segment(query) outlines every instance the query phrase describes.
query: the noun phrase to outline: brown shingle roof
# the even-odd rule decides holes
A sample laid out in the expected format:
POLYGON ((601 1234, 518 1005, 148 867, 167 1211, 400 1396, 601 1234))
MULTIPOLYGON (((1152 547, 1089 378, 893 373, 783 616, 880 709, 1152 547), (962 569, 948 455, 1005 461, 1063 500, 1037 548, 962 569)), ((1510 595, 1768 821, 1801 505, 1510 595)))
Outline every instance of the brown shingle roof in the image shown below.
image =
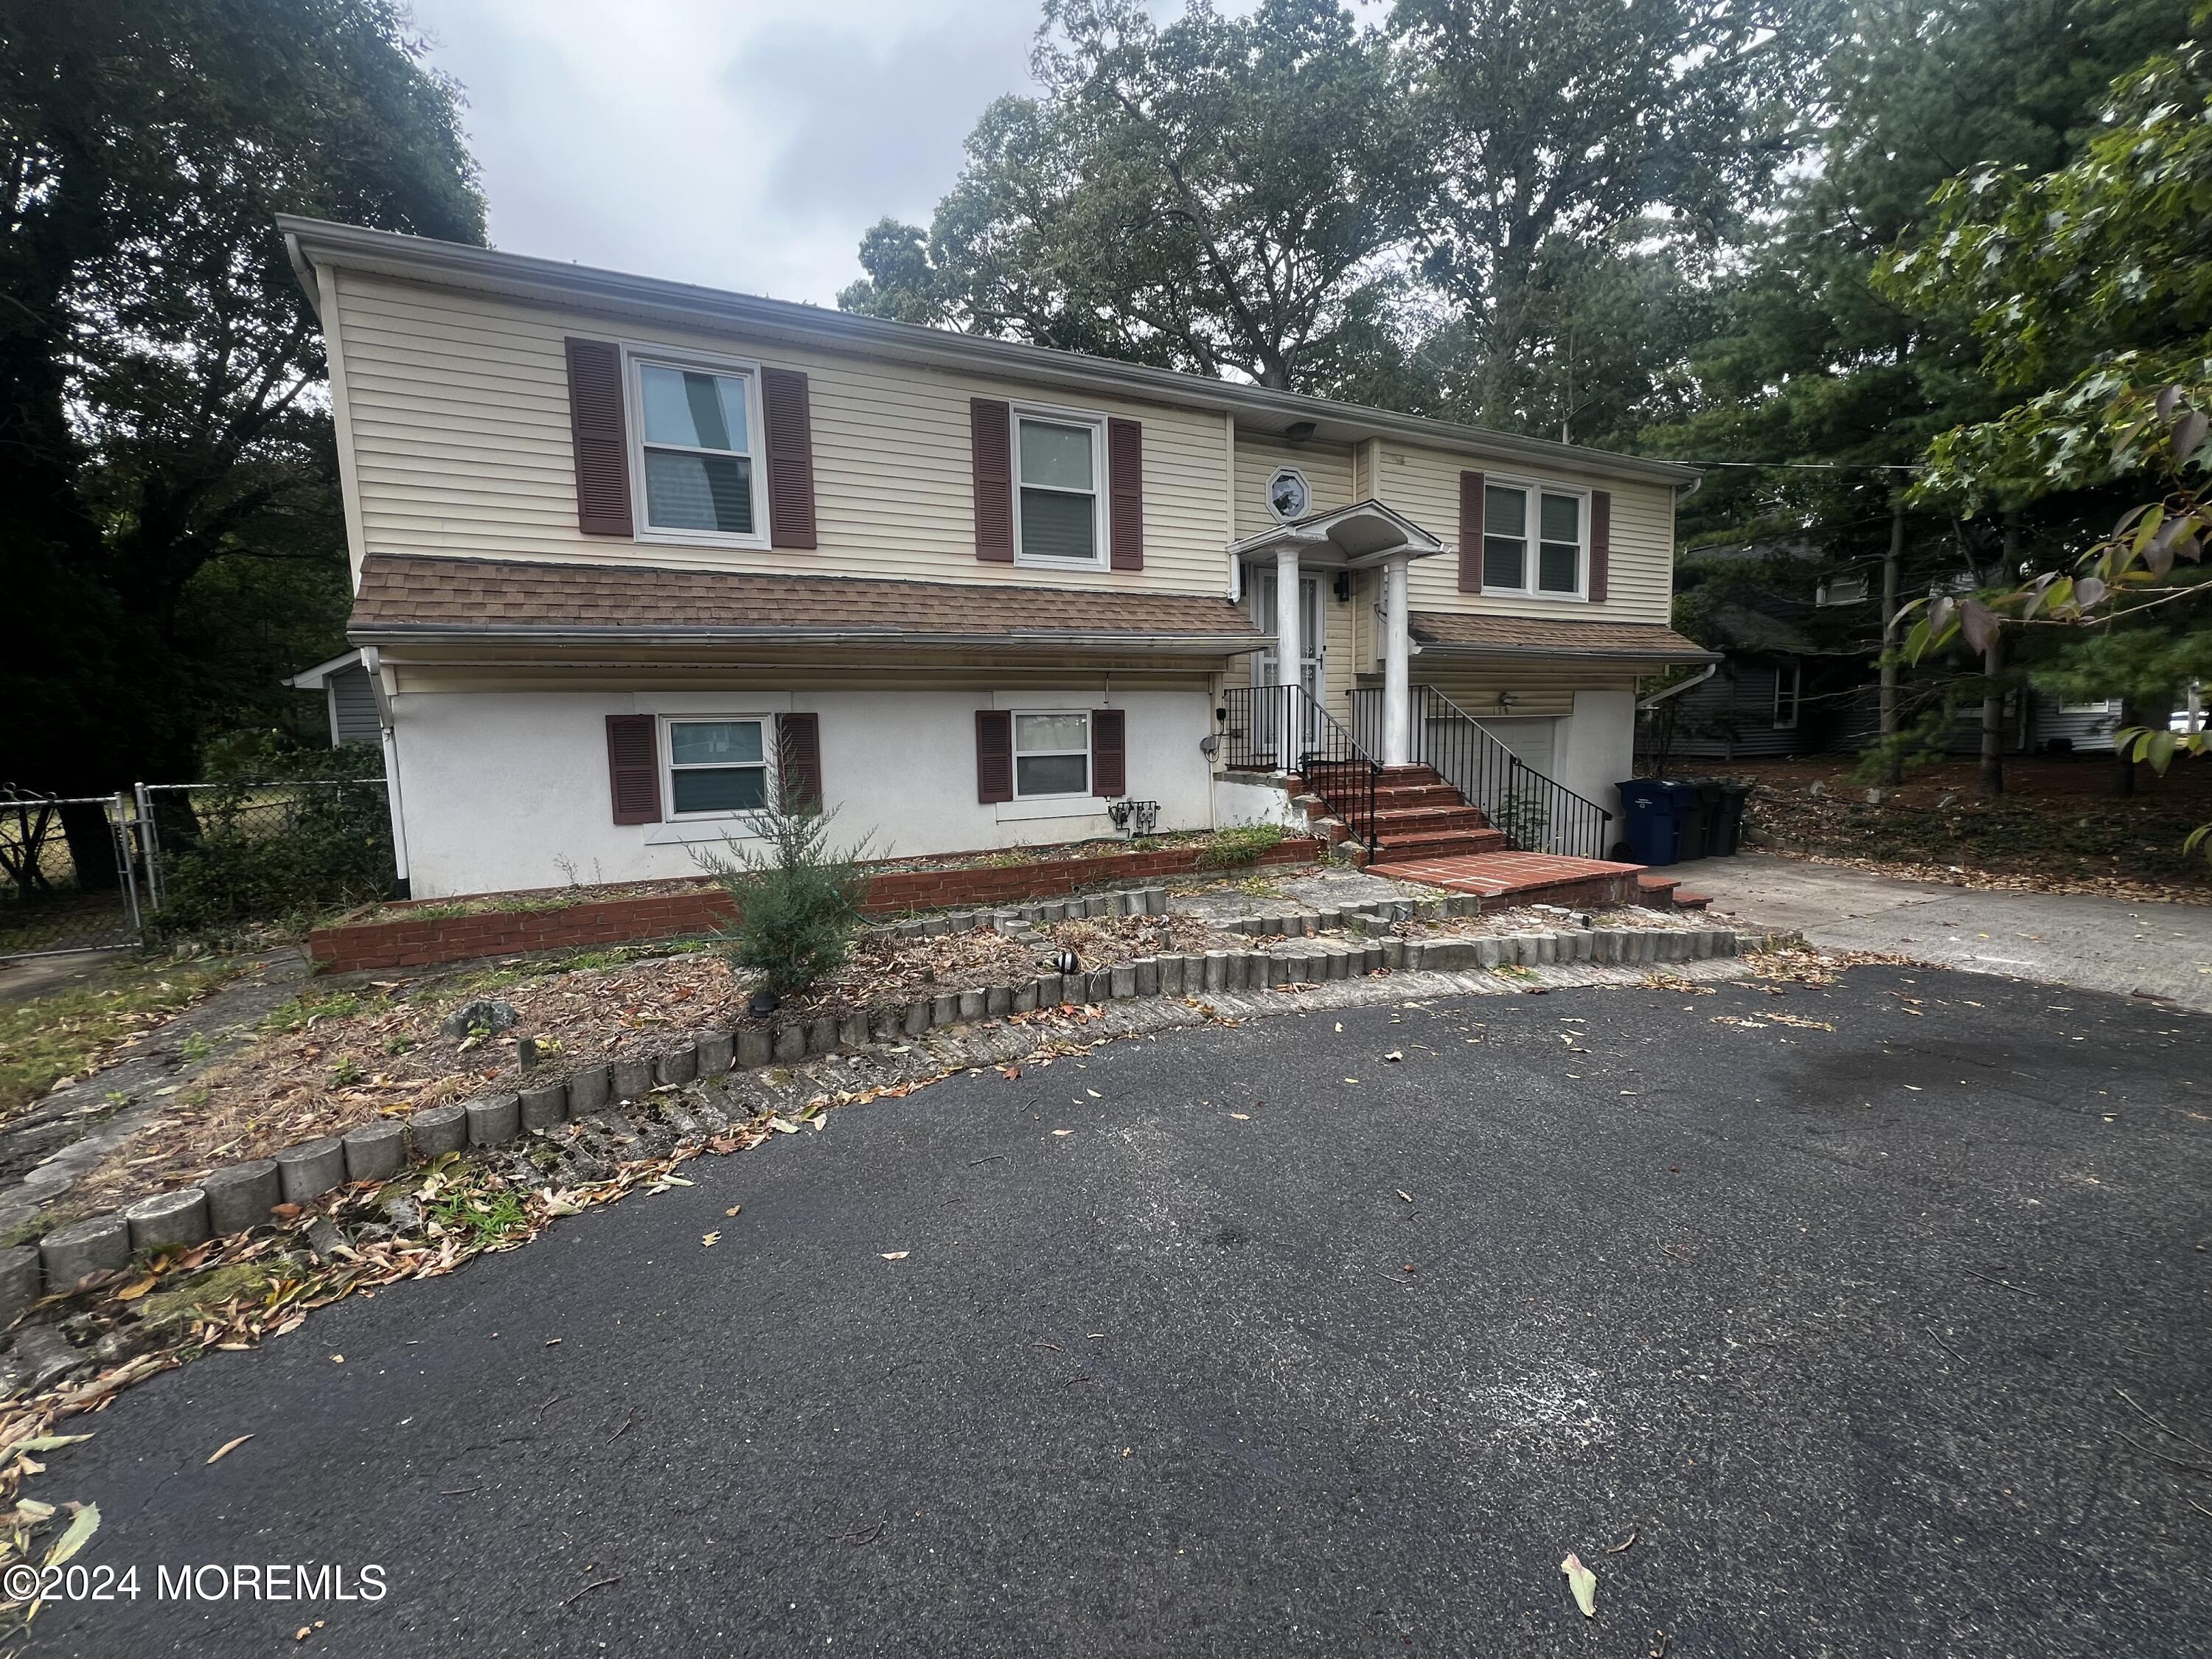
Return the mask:
POLYGON ((1562 621, 1448 612, 1413 611, 1409 618, 1413 637, 1425 647, 1477 653, 1637 658, 1668 661, 1705 661, 1717 656, 1662 624, 1562 621))
POLYGON ((828 634, 880 635, 887 638, 1109 636, 1147 639, 1259 638, 1244 614, 1224 598, 799 575, 745 574, 605 564, 375 556, 366 561, 348 632, 358 642, 423 635, 609 633, 814 636, 828 634))

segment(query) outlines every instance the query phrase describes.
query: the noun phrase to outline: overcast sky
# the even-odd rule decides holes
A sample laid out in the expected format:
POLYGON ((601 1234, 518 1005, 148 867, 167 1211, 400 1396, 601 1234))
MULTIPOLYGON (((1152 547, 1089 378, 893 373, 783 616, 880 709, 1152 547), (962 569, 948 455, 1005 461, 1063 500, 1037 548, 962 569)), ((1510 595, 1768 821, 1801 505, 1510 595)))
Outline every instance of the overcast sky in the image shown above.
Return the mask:
POLYGON ((962 142, 988 100, 1004 92, 1033 90, 1025 67, 1039 4, 1033 0, 414 0, 417 23, 433 41, 432 60, 466 88, 465 126, 483 173, 493 244, 503 249, 827 305, 857 275, 860 234, 885 213, 923 224, 959 170, 962 142))

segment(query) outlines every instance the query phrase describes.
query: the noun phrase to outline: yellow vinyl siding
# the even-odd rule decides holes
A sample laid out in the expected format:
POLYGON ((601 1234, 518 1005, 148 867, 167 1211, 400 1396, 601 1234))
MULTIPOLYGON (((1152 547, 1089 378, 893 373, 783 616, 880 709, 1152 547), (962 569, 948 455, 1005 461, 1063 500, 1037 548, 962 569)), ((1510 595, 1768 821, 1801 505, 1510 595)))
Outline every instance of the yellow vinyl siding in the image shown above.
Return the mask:
MULTIPOLYGON (((1411 663, 1410 678, 1414 684, 1431 686, 1476 720, 1562 717, 1571 714, 1574 692, 1584 690, 1634 690, 1638 670, 1625 665, 1554 659, 1489 659, 1452 662, 1417 653, 1411 663), (1501 711, 1497 700, 1500 691, 1510 691, 1514 700, 1510 711, 1501 711)), ((1366 683, 1380 684, 1379 675, 1369 674, 1366 683)))
POLYGON ((1340 720, 1346 720, 1350 703, 1345 694, 1355 686, 1362 665, 1355 655, 1352 614, 1356 605, 1338 601, 1334 593, 1335 571, 1319 571, 1325 664, 1325 688, 1328 712, 1340 720))
POLYGON ((1460 455, 1387 444, 1379 447, 1379 498, 1447 544, 1446 554, 1410 562, 1410 600, 1413 610, 1446 611, 1565 620, 1667 623, 1671 614, 1674 530, 1674 490, 1666 484, 1583 476, 1473 460, 1460 455), (1568 599, 1465 594, 1458 592, 1459 475, 1475 469, 1500 478, 1587 489, 1594 486, 1611 490, 1613 501, 1607 599, 1598 604, 1568 599))
POLYGON ((1323 512, 1353 502, 1352 453, 1349 447, 1315 442, 1294 446, 1270 434, 1247 431, 1240 427, 1236 434, 1236 535, 1240 540, 1271 529, 1277 522, 1267 504, 1267 486, 1273 474, 1283 466, 1294 467, 1304 474, 1310 488, 1310 512, 1323 512))
POLYGON ((1219 416, 1152 404, 1031 392, 1022 385, 732 336, 697 334, 340 271, 335 314, 324 319, 343 339, 364 551, 454 556, 523 557, 1092 589, 1218 592, 1223 581, 1221 524, 1228 460, 1219 416), (819 548, 748 550, 582 536, 577 526, 563 337, 569 334, 756 359, 809 375, 819 548), (1058 405, 1138 420, 1144 424, 1146 564, 1143 573, 1054 569, 977 562, 974 550, 969 399, 980 396, 1058 405))

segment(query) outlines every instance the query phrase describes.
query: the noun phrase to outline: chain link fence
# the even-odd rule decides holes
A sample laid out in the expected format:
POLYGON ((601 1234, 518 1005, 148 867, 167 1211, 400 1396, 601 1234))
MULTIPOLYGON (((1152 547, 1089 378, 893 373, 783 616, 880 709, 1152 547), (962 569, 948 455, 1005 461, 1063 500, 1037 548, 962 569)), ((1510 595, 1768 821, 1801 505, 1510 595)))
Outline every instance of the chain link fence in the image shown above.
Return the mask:
POLYGON ((145 785, 112 796, 64 798, 0 793, 0 959, 135 945, 156 933, 216 936, 253 927, 307 919, 318 912, 390 896, 396 872, 384 781, 375 778, 145 785))

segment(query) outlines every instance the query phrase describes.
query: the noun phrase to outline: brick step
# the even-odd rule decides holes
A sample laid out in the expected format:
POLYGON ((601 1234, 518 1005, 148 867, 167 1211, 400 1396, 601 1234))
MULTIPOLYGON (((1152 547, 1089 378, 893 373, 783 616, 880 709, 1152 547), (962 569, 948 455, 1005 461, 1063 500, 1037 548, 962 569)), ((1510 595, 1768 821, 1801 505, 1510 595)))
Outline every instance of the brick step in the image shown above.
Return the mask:
MULTIPOLYGON (((1437 823, 1482 830, 1492 827, 1482 813, 1455 799, 1431 804, 1378 804, 1373 817, 1377 826, 1387 830, 1391 825, 1409 828, 1437 823)), ((1364 803, 1334 802, 1335 814, 1349 823, 1366 823, 1369 816, 1364 803)))
MULTIPOLYGON (((1437 784, 1399 786, 1376 789, 1375 799, 1378 809, 1433 805, 1465 805, 1459 792, 1447 784, 1437 784)), ((1364 805, 1364 792, 1348 792, 1342 799, 1346 805, 1364 805)))
POLYGON ((1637 877, 1639 902, 1650 908, 1667 909, 1674 907, 1675 892, 1680 884, 1674 878, 1644 872, 1637 877))
MULTIPOLYGON (((1300 775, 1317 788, 1344 787, 1352 780, 1364 793, 1370 770, 1364 762, 1316 762, 1303 769, 1300 775)), ((1376 775, 1376 787, 1431 785, 1443 781, 1434 768, 1425 764, 1382 768, 1376 775)))
POLYGON ((1507 838, 1495 829, 1383 836, 1380 839, 1381 850, 1376 862, 1387 862, 1468 855, 1506 850, 1507 838))
POLYGON ((1703 911, 1712 902, 1710 896, 1677 887, 1672 896, 1674 909, 1687 911, 1703 911))

